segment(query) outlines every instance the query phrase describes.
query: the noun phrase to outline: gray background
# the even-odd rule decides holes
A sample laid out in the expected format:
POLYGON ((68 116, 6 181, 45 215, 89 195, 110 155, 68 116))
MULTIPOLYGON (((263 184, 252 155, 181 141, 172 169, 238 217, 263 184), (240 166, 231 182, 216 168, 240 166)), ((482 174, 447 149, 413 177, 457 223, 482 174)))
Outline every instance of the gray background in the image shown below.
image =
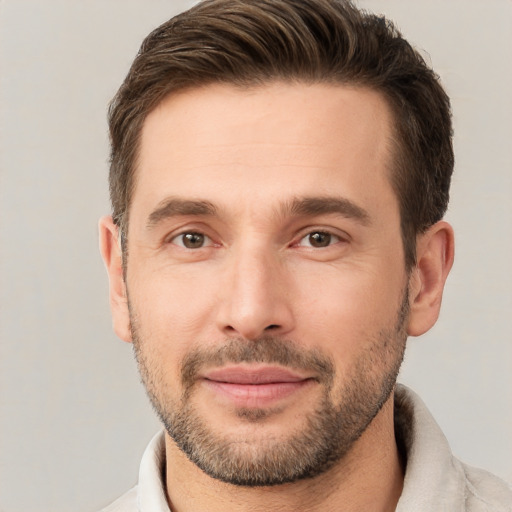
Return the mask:
MULTIPOLYGON (((85 512, 100 508, 136 482, 140 454, 158 427, 139 383, 129 346, 117 340, 112 332, 107 297, 107 280, 97 249, 97 218, 108 212, 106 106, 121 81, 145 33, 192 2, 149 0, 2 0, 0 8, 0 512, 64 511, 85 512)), ((512 2, 508 0, 365 0, 359 4, 388 14, 416 46, 425 49, 453 99, 457 164, 449 215, 457 234, 457 255, 454 270, 448 281, 443 312, 437 327, 422 339, 412 339, 401 379, 416 389, 428 403, 460 458, 512 480, 512 200, 512 2)))

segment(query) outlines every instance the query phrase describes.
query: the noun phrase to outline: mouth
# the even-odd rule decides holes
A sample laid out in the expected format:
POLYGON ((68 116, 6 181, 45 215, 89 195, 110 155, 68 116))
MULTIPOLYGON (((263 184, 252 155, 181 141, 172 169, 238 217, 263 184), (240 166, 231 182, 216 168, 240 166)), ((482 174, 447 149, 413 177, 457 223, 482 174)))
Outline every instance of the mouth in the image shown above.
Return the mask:
POLYGON ((273 366, 248 366, 239 365, 207 371, 202 377, 202 381, 206 388, 213 392, 216 397, 222 401, 227 401, 233 405, 246 408, 261 408, 273 405, 300 392, 314 382, 314 378, 285 368, 273 366))

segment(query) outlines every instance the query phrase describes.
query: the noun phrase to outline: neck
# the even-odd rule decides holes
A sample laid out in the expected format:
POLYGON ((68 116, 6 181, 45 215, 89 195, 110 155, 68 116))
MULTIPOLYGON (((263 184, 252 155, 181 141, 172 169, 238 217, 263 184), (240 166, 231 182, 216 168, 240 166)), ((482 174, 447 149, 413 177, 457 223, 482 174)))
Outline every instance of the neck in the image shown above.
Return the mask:
POLYGON ((242 487, 229 484, 211 478, 194 465, 176 446, 170 438, 166 435, 167 485, 167 496, 172 512, 190 512, 194 511, 211 512, 230 510, 258 512, 271 510, 282 512, 348 511, 353 512, 365 511, 386 512, 394 511, 402 490, 403 472, 394 434, 393 417, 393 395, 388 401, 347 455, 328 471, 316 477, 292 483, 267 487, 242 487))

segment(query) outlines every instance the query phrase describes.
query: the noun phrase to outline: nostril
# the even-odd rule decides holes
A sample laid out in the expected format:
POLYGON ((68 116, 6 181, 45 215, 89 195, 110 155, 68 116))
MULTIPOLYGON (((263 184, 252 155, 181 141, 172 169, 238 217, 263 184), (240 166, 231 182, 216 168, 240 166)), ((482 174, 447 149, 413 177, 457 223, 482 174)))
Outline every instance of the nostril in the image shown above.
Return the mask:
POLYGON ((268 326, 264 329, 267 330, 274 330, 279 328, 280 327, 276 324, 272 324, 268 326))

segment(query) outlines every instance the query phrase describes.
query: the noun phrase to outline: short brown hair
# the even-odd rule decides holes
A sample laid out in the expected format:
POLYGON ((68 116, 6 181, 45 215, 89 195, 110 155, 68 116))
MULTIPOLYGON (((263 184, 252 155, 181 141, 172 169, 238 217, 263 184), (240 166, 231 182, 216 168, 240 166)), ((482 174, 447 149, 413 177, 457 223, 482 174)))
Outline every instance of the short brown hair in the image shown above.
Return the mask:
POLYGON ((409 269, 415 262, 416 236, 442 218, 447 208, 450 182, 454 164, 450 104, 437 76, 394 26, 386 18, 358 10, 349 0, 206 0, 156 28, 144 41, 127 76, 110 105, 109 120, 111 143, 110 188, 114 222, 126 233, 130 203, 136 180, 135 173, 140 136, 145 117, 168 93, 214 83, 227 83, 239 86, 261 85, 274 81, 360 85, 380 92, 388 102, 394 115, 394 150, 391 182, 399 202, 406 265, 409 269))

